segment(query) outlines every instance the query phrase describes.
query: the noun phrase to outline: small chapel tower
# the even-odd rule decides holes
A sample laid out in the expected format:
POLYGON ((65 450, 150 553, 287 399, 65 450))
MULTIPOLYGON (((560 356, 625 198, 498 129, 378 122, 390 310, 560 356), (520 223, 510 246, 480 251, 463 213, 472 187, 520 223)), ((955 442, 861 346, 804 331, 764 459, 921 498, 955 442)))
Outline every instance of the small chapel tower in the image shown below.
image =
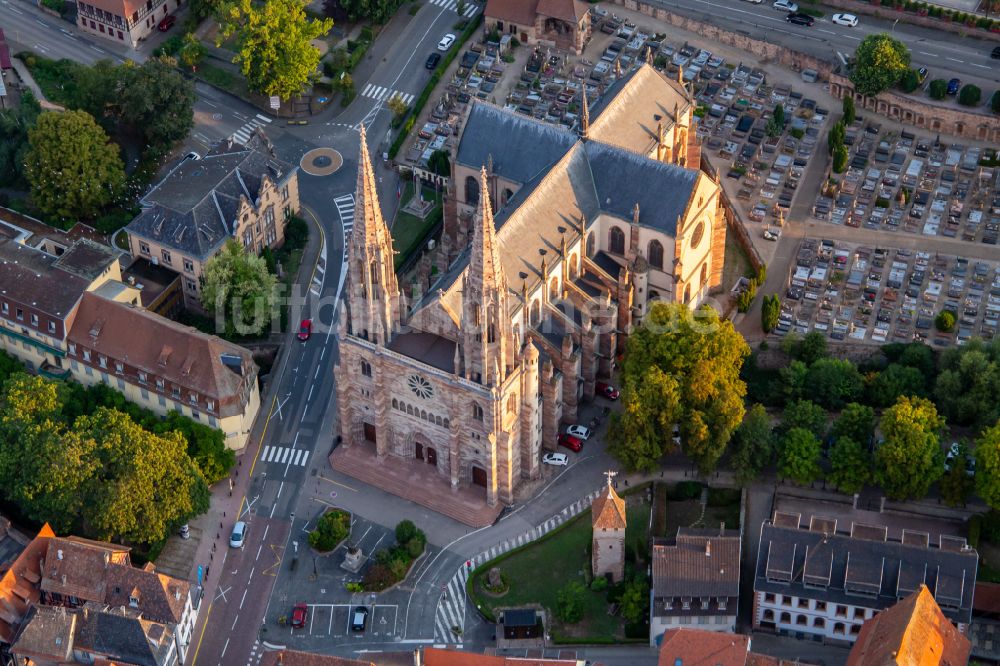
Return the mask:
POLYGON ((607 488, 592 502, 592 569, 594 578, 610 574, 613 583, 620 582, 624 576, 624 545, 626 529, 626 517, 625 502, 617 494, 612 486, 612 479, 616 473, 609 471, 605 473, 607 477, 607 488))

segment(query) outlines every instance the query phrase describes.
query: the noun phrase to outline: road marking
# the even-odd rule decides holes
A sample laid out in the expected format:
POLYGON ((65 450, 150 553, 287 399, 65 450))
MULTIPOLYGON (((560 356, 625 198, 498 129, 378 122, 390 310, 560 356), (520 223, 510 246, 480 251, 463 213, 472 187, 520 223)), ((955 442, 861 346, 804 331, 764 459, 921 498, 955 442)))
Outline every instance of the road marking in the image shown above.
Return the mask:
POLYGON ((945 57, 946 60, 958 63, 964 63, 964 61, 949 57, 945 57))
POLYGON ((939 55, 927 52, 918 52, 922 55, 925 55, 930 57, 934 57, 936 58, 940 57, 939 55))
POLYGON ((321 475, 317 477, 327 482, 354 492, 358 490, 347 485, 333 480, 321 475))
MULTIPOLYGON (((308 395, 307 398, 307 406, 309 405, 308 404, 311 400, 312 394, 315 387, 315 384, 314 384, 310 386, 310 390, 308 395)), ((306 414, 303 414, 303 419, 305 415, 306 414)))
MULTIPOLYGON (((271 122, 270 118, 257 114, 257 116, 245 122, 243 126, 236 130, 230 137, 234 141, 242 145, 246 144, 254 133, 257 127, 261 127, 271 122)), ((236 112, 233 114, 241 119, 247 118, 236 112)))
POLYGON ((238 614, 234 619, 233 626, 232 624, 231 631, 233 631, 234 630, 236 625, 238 622, 238 614))
MULTIPOLYGON (((458 11, 458 4, 457 0, 430 0, 431 4, 442 7, 449 11, 458 11)), ((464 2, 465 6, 462 15, 467 18, 473 17, 478 11, 478 6, 474 3, 470 1, 464 2)))
POLYGON ((219 106, 213 103, 206 100, 203 100, 204 103, 214 108, 219 108, 219 106))
POLYGON ((228 602, 226 594, 232 587, 228 587, 226 588, 220 588, 215 598, 216 602, 221 598, 224 602, 228 602))
POLYGON ((20 10, 13 6, 9 6, 8 9, 20 15, 24 15, 24 12, 20 10))
MULTIPOLYGON (((245 588, 244 591, 239 608, 242 610, 248 590, 248 588, 245 588)), ((234 625, 235 627, 235 622, 234 625)))
POLYGON ((47 28, 48 26, 45 22, 41 20, 36 18, 35 21, 37 23, 42 26, 47 28))
POLYGON ((976 63, 968 63, 973 66, 989 70, 993 69, 991 68, 993 67, 983 65, 976 63))
POLYGON ((229 642, 229 638, 227 638, 223 649, 220 655, 220 660, 222 656, 223 657, 228 647, 229 642))
POLYGON ((255 561, 259 560, 260 553, 262 552, 263 542, 259 547, 257 553, 255 557, 255 561))

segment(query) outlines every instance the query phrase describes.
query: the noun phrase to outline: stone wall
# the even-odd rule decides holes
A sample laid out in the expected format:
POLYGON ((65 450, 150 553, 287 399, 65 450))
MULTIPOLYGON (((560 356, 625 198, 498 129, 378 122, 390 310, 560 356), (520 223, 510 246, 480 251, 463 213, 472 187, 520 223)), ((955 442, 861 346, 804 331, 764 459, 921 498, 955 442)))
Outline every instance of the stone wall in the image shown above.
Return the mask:
POLYGON ((983 114, 968 110, 941 106, 891 91, 882 93, 875 97, 866 97, 855 92, 853 83, 846 77, 839 74, 830 74, 830 92, 839 99, 849 95, 854 97, 857 107, 889 118, 898 122, 932 132, 947 134, 972 140, 996 142, 1000 140, 1000 116, 983 114))
POLYGON ((715 42, 745 51, 761 59, 788 67, 793 70, 812 69, 818 72, 819 79, 828 79, 833 69, 833 63, 762 40, 753 38, 746 34, 727 30, 707 22, 673 13, 662 7, 639 0, 614 0, 615 3, 669 24, 673 26, 705 37, 715 42))

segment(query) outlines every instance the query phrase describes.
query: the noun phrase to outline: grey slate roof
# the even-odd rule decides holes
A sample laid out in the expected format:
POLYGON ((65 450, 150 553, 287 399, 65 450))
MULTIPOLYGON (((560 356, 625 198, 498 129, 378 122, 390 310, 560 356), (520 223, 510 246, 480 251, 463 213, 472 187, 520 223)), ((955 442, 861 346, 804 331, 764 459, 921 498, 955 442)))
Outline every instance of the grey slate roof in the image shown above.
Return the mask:
POLYGON ((36 308, 40 311, 60 319, 67 317, 89 285, 89 281, 77 275, 59 270, 56 257, 6 238, 0 238, 0 294, 19 302, 36 308))
POLYGON ((490 104, 476 101, 473 105, 466 123, 456 157, 458 163, 477 169, 488 164, 492 156, 493 171, 502 177, 518 183, 527 183, 541 174, 563 156, 577 141, 576 134, 563 128, 515 114, 490 104))
POLYGON ((789 525, 781 526, 770 520, 762 525, 754 585, 754 590, 823 600, 827 602, 853 605, 882 610, 918 589, 920 583, 926 584, 947 617, 955 623, 970 623, 979 554, 972 548, 962 548, 955 541, 943 548, 933 545, 908 545, 896 540, 876 540, 854 537, 840 531, 832 533, 789 525), (808 579, 809 587, 804 586, 804 579, 808 579))
POLYGON ((298 168, 265 152, 257 140, 251 140, 244 149, 211 153, 200 160, 188 160, 176 167, 141 200, 146 208, 125 227, 129 234, 149 239, 201 260, 211 257, 231 234, 241 198, 246 198, 253 205, 259 195, 265 175, 280 186, 298 168))
POLYGON ((73 648, 91 652, 108 657, 111 661, 118 660, 137 666, 160 666, 164 664, 173 642, 172 629, 161 624, 142 620, 123 609, 100 611, 89 603, 79 619, 73 648))
POLYGON ((740 566, 740 536, 738 531, 703 530, 680 528, 675 539, 656 541, 653 546, 652 557, 652 587, 656 597, 718 597, 737 598, 739 594, 740 566))

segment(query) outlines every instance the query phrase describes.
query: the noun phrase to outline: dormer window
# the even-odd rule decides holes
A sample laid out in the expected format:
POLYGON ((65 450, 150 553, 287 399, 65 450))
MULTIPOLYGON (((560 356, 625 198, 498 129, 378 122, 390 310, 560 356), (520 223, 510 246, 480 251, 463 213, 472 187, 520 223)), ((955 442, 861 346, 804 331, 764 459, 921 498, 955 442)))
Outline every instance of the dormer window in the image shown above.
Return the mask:
POLYGON ((47 328, 49 333, 54 335, 55 333, 56 335, 56 326, 54 322, 48 322, 47 328))
POLYGON ((210 401, 206 401, 206 408, 208 412, 214 411, 215 407, 214 405, 214 401, 208 400, 210 401))
POLYGON ((159 378, 157 379, 156 380, 156 388, 160 390, 163 390, 165 386, 164 380, 159 378))
POLYGON ((138 372, 138 379, 140 383, 145 384, 146 384, 148 379, 147 374, 148 373, 143 372, 139 371, 141 372, 138 372))
POLYGON ((76 355, 77 351, 77 348, 75 343, 69 343, 68 347, 68 351, 70 355, 76 355))
POLYGON ((84 350, 83 353, 83 360, 88 362, 91 361, 91 352, 88 350, 84 350))
POLYGON ((134 608, 138 608, 139 602, 139 601, 138 597, 131 595, 130 595, 129 599, 129 603, 130 607, 134 608))
POLYGON ((119 362, 115 362, 115 370, 117 374, 123 374, 124 370, 124 368, 123 363, 119 362))
POLYGON ((37 327, 39 324, 39 319, 37 315, 36 314, 32 314, 31 313, 30 318, 31 325, 37 327))
POLYGON ((181 396, 181 390, 180 388, 175 386, 172 390, 172 394, 175 399, 179 399, 181 396))
POLYGON ((9 313, 9 304, 5 302, 0 305, 0 310, 4 315, 8 315, 9 313))
POLYGON ((190 404, 195 405, 199 404, 198 403, 198 398, 197 394, 193 393, 192 392, 189 396, 189 400, 190 404))
POLYGON ((101 355, 99 357, 99 366, 102 368, 106 369, 107 367, 107 359, 105 356, 101 355))

